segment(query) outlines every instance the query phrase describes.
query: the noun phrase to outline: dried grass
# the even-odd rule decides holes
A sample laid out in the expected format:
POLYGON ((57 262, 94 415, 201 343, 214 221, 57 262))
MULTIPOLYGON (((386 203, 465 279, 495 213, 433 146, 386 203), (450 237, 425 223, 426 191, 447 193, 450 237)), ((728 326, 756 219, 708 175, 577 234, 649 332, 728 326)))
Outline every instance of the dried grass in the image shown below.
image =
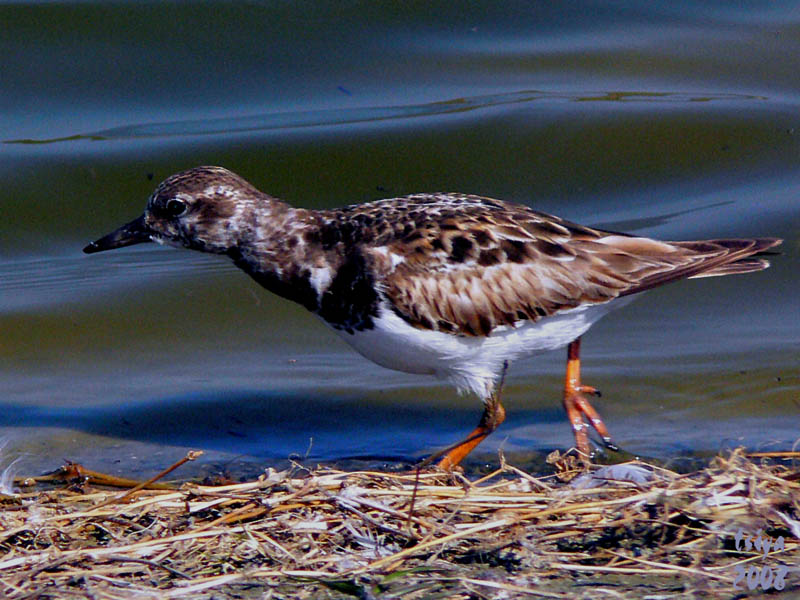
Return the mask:
MULTIPOLYGON (((603 475, 619 473, 603 469, 572 483, 535 477, 507 464, 477 481, 442 473, 402 474, 294 468, 281 472, 270 470, 256 481, 232 485, 206 486, 187 482, 178 489, 141 489, 124 493, 100 489, 79 472, 82 484, 6 497, 0 513, 0 596, 11 598, 308 598, 353 596, 363 598, 561 598, 636 597, 733 596, 736 566, 795 566, 800 558, 800 470, 791 464, 800 454, 780 458, 750 457, 739 451, 717 458, 703 471, 685 475, 640 464, 628 469, 640 482, 603 481, 603 475), (740 530, 786 540, 783 551, 735 550, 734 535, 740 530)), ((786 577, 786 590, 799 583, 800 573, 791 570, 786 577)), ((739 594, 747 591, 746 581, 739 581, 739 594)))

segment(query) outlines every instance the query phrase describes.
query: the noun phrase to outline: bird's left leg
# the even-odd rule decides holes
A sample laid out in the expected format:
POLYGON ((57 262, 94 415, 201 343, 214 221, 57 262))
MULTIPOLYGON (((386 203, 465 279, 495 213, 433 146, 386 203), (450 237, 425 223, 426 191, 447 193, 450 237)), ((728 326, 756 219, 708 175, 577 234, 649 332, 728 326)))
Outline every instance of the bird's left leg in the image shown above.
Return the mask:
POLYGON ((505 420, 505 410, 500 401, 499 394, 495 391, 487 402, 481 419, 477 427, 463 440, 447 450, 447 451, 438 463, 439 467, 445 470, 451 470, 456 466, 479 444, 505 420))
POLYGON ((451 470, 456 466, 479 444, 505 420, 505 410, 501 403, 501 393, 509 363, 505 362, 499 383, 486 402, 484 411, 478 426, 463 440, 434 455, 423 461, 422 465, 428 464, 442 456, 438 463, 439 468, 446 470, 451 470))
POLYGON ((586 398, 584 394, 600 396, 600 392, 596 388, 582 384, 580 374, 580 337, 568 344, 568 350, 563 403, 574 434, 576 447, 586 461, 591 457, 591 451, 587 429, 590 424, 601 437, 605 446, 612 450, 619 450, 613 443, 609 432, 598 413, 586 398))

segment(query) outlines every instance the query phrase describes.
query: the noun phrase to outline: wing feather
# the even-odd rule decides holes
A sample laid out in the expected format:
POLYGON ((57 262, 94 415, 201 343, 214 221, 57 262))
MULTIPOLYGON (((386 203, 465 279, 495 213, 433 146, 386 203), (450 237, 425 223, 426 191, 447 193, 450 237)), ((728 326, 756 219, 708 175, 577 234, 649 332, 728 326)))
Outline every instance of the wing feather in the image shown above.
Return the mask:
POLYGON ((604 303, 620 296, 641 292, 677 279, 757 271, 769 265, 764 259, 749 258, 782 242, 775 238, 666 242, 586 227, 518 205, 481 197, 452 194, 431 194, 388 200, 342 209, 337 217, 368 224, 379 235, 364 235, 362 241, 383 274, 379 282, 382 294, 396 313, 415 327, 471 336, 482 336, 501 326, 514 326, 523 321, 534 321, 583 304, 604 303))

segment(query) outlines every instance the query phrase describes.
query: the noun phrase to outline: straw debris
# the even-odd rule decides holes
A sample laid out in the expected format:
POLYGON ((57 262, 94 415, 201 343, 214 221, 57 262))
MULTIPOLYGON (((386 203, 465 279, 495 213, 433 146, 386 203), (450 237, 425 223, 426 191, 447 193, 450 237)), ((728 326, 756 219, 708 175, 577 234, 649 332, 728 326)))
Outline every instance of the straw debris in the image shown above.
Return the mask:
POLYGON ((501 468, 477 480, 439 472, 405 474, 295 467, 280 472, 270 469, 254 482, 211 486, 185 483, 176 489, 139 489, 126 493, 100 488, 85 477, 54 489, 36 489, 4 500, 0 512, 0 596, 16 600, 26 598, 541 598, 728 597, 768 588, 789 590, 800 584, 797 566, 800 555, 800 471, 793 463, 800 455, 752 458, 740 450, 714 460, 707 468, 686 476, 638 462, 599 468, 565 483, 554 477, 535 477, 501 461, 501 468))

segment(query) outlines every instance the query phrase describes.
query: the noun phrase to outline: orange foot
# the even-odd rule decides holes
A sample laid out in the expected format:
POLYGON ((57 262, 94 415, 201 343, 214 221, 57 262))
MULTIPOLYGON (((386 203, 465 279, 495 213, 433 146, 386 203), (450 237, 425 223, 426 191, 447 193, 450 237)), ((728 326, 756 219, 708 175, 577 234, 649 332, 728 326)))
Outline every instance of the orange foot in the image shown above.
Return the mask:
POLYGON ((581 383, 580 372, 580 337, 569 344, 567 362, 563 403, 574 434, 576 448, 586 462, 591 458, 591 448, 588 433, 588 426, 591 425, 600 436, 605 446, 610 449, 615 451, 619 448, 613 443, 609 432, 598 413, 586 398, 584 394, 600 397, 601 393, 595 388, 581 383))
MULTIPOLYGON (((499 393, 495 393, 487 402, 484 412, 478 426, 463 440, 445 450, 443 457, 439 460, 438 465, 441 469, 451 470, 456 466, 479 444, 505 420, 505 410, 499 399, 499 393)), ((436 454, 432 459, 438 458, 436 454)))
POLYGON ((429 457, 420 463, 419 467, 427 466, 438 459, 438 467, 445 470, 451 470, 459 464, 464 458, 505 420, 505 410, 501 403, 500 397, 508 365, 507 361, 504 365, 500 380, 495 390, 485 403, 485 410, 477 427, 463 440, 429 457))

